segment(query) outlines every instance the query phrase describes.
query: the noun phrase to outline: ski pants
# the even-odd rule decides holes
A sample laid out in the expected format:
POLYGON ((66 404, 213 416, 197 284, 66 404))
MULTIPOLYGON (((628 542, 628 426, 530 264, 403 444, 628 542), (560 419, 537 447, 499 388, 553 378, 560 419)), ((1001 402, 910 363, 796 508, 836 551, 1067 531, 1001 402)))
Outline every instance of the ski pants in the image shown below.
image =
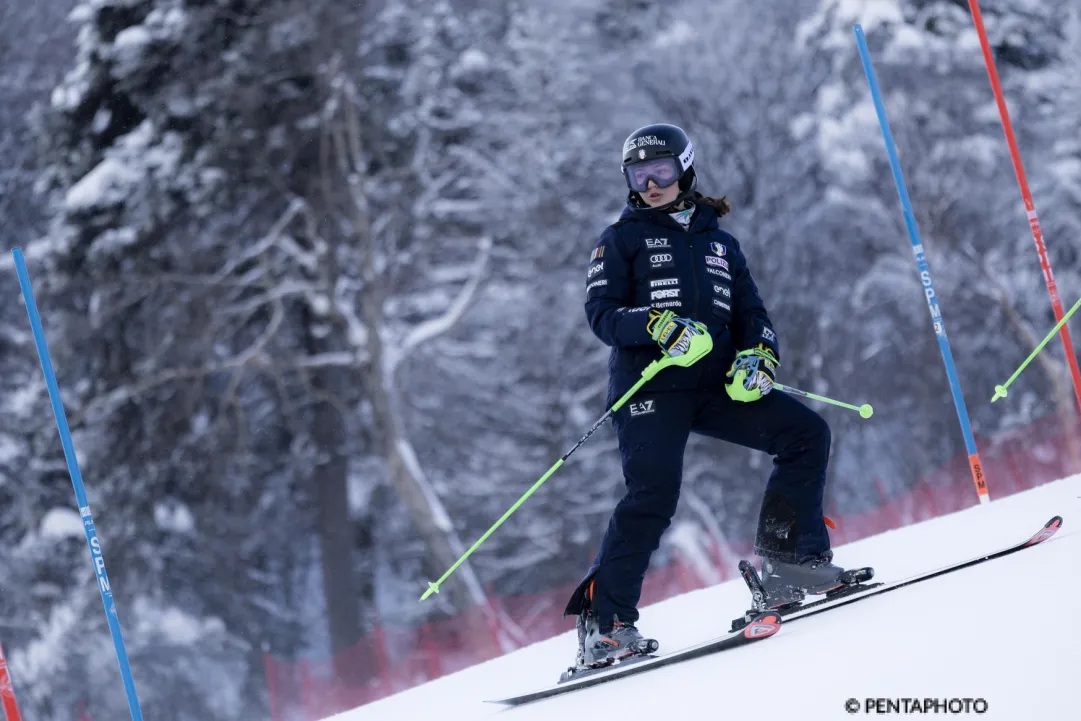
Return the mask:
POLYGON ((829 427, 822 417, 791 396, 776 390, 751 403, 732 401, 722 387, 715 391, 676 391, 638 394, 612 416, 618 439, 627 491, 615 508, 595 560, 566 611, 575 614, 581 612, 589 586, 589 605, 597 616, 603 632, 609 629, 615 614, 622 622, 636 623, 643 580, 652 555, 674 516, 680 493, 684 452, 691 431, 767 453, 774 457, 773 470, 765 486, 754 550, 758 556, 793 562, 824 553, 831 547, 823 516, 823 497, 831 438, 829 427))

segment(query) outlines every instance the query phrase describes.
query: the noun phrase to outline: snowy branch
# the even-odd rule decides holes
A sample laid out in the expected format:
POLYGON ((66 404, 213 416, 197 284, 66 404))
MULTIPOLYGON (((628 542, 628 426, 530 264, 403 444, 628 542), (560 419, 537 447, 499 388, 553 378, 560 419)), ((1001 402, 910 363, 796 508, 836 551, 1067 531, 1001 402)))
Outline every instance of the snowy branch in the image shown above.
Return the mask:
POLYGON ((92 418, 99 421, 103 416, 115 411, 120 405, 134 400, 161 386, 174 382, 196 380, 222 373, 230 373, 244 367, 251 367, 270 372, 282 372, 328 368, 357 368, 369 363, 365 352, 349 352, 341 351, 283 359, 276 359, 260 354, 248 356, 243 355, 216 363, 211 363, 192 368, 175 368, 159 372, 134 384, 120 386, 91 400, 82 408, 72 414, 72 425, 92 418))
POLYGON ((491 238, 484 236, 479 243, 480 255, 475 263, 471 275, 460 291, 457 297, 444 314, 436 318, 428 320, 414 327, 402 343, 396 355, 388 359, 388 365, 391 373, 395 370, 401 360, 422 345, 447 332, 462 318, 476 294, 487 266, 492 244, 491 238))

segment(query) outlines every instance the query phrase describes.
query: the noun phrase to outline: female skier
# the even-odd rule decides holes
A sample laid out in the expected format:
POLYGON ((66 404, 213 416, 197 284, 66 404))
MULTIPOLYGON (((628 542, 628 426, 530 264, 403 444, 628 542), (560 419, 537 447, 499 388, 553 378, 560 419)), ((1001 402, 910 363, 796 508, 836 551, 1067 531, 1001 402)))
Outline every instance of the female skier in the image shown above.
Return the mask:
POLYGON ((834 565, 823 514, 823 496, 831 436, 824 418, 785 393, 770 393, 779 364, 779 341, 737 240, 719 227, 719 218, 729 211, 728 201, 698 194, 693 145, 682 129, 668 123, 642 127, 625 139, 621 169, 629 188, 628 203, 618 221, 603 231, 590 256, 587 272, 585 310, 591 329, 611 349, 607 403, 609 407, 639 379, 644 368, 662 352, 670 356, 686 352, 690 337, 704 328, 713 338, 713 351, 689 367, 667 367, 613 416, 627 492, 614 510, 596 558, 563 613, 578 615, 578 668, 600 666, 656 646, 635 628, 643 579, 651 558, 675 512, 680 491, 684 450, 691 431, 774 455, 774 468, 765 487, 754 550, 763 560, 761 575, 772 608, 837 587, 844 569, 834 565))

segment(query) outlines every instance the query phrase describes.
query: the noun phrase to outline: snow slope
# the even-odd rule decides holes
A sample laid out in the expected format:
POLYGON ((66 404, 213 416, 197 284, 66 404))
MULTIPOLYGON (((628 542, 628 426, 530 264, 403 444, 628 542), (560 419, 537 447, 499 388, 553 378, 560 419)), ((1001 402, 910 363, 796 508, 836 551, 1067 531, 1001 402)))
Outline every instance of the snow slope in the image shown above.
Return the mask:
MULTIPOLYGON (((1023 721, 1038 718, 1081 718, 1081 474, 1010 497, 836 548, 837 562, 847 566, 873 565, 877 580, 894 580, 989 552, 1029 537, 1054 515, 1063 516, 1063 528, 1050 541, 1014 555, 888 593, 785 626, 777 635, 754 645, 683 663, 514 709, 483 701, 549 684, 573 661, 575 641, 573 631, 331 718, 335 721, 378 721, 434 719, 461 721, 498 716, 513 721, 624 716, 673 719, 672 711, 688 719, 790 718, 802 721, 878 716, 873 712, 845 713, 845 701, 853 697, 984 698, 986 712, 942 716, 1023 721)), ((661 653, 722 635, 747 605, 746 587, 738 580, 667 600, 641 610, 640 629, 661 640, 661 653)))

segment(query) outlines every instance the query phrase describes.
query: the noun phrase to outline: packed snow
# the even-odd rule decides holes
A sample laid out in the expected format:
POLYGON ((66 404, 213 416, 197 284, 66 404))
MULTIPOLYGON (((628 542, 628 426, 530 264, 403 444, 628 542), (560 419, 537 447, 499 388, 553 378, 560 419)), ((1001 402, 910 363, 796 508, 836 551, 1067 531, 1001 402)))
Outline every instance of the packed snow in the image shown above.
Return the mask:
MULTIPOLYGON (((497 715, 517 721, 592 717, 631 708, 636 718, 671 718, 674 711, 695 719, 793 718, 803 721, 879 715, 865 710, 869 699, 954 699, 982 699, 985 704, 968 701, 969 713, 947 715, 999 719, 1067 718, 1081 705, 1076 679, 1081 675, 1081 583, 1077 573, 1081 542, 1081 474, 1015 495, 835 548, 838 563, 848 566, 873 565, 879 582, 900 579, 1012 545, 1036 533, 1054 514, 1064 517, 1063 528, 1049 541, 1019 553, 894 591, 784 626, 778 634, 757 644, 660 669, 516 708, 506 708, 486 701, 549 685, 573 659, 575 640, 573 631, 331 718, 335 721, 381 721, 446 718, 464 721, 497 715), (852 697, 861 705, 855 714, 846 713, 845 704, 852 697)), ((748 593, 738 580, 675 597, 641 610, 640 630, 661 640, 661 652, 675 650, 725 633, 731 620, 745 609, 748 593)))

